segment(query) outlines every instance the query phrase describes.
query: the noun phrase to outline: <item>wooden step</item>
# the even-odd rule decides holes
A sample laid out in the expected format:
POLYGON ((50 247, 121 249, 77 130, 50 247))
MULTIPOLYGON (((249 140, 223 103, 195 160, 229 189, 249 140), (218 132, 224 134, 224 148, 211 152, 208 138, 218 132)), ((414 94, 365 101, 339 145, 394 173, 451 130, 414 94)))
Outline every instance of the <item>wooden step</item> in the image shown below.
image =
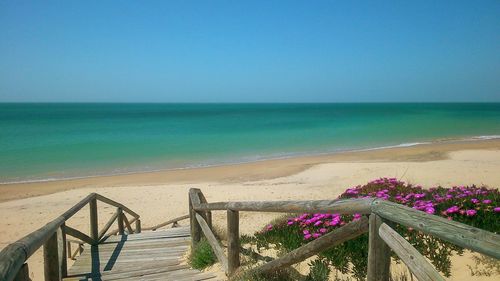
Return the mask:
POLYGON ((82 254, 78 256, 74 264, 68 271, 69 277, 63 280, 124 280, 145 280, 149 281, 162 280, 214 280, 216 276, 210 273, 205 273, 190 268, 184 261, 184 256, 189 247, 190 239, 189 227, 181 227, 164 230, 143 232, 139 234, 119 235, 110 237, 104 242, 96 246, 85 245, 82 254))

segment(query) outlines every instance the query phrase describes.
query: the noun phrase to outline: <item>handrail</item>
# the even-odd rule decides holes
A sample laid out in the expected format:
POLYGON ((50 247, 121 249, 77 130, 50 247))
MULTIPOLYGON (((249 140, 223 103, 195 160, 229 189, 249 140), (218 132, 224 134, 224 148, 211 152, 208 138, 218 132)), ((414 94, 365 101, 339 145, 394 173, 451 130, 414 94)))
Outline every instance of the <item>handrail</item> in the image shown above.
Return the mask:
POLYGON ((355 214, 353 213, 367 214, 371 213, 371 204, 376 199, 372 198, 367 199, 348 199, 326 200, 291 201, 256 201, 226 202, 202 203, 192 207, 196 211, 208 211, 223 210, 246 211, 269 212, 285 212, 289 213, 310 212, 337 212, 345 214, 355 214))
POLYGON ((349 199, 327 200, 295 201, 252 201, 230 202, 201 203, 192 207, 196 211, 234 210, 237 211, 270 212, 285 212, 289 213, 304 212, 312 213, 319 212, 336 212, 344 214, 352 214, 356 213, 365 214, 369 214, 373 212, 384 218, 435 236, 439 238, 453 243, 457 245, 495 258, 500 259, 500 244, 499 235, 464 224, 455 221, 451 221, 444 218, 413 209, 406 206, 375 198, 369 198, 365 199, 349 199))
POLYGON ((434 236, 460 246, 495 258, 500 260, 500 235, 464 224, 420 211, 398 204, 384 200, 376 199, 372 204, 372 209, 374 213, 386 219, 415 229, 434 236))
MULTIPOLYGON (((294 201, 258 201, 224 202, 207 203, 199 189, 190 189, 189 194, 191 225, 192 247, 198 243, 201 231, 207 236, 214 235, 204 222, 202 216, 215 211, 224 210, 228 212, 228 238, 227 261, 229 265, 226 270, 227 275, 233 275, 239 265, 239 249, 233 241, 238 241, 238 211, 260 212, 311 213, 326 212, 348 214, 370 214, 368 273, 368 280, 389 280, 389 274, 390 256, 388 250, 388 246, 399 255, 406 255, 411 248, 402 251, 398 245, 408 245, 401 236, 395 236, 384 221, 392 221, 447 241, 464 248, 472 250, 495 258, 500 260, 500 235, 457 222, 452 221, 398 204, 376 198, 324 200, 294 201), (394 243, 387 243, 386 239, 400 239, 404 240, 399 240, 394 243)), ((301 261, 302 257, 306 257, 307 247, 313 241, 276 260, 267 263, 250 271, 263 272, 272 270, 301 261)), ((422 265, 424 271, 417 274, 423 275, 436 273, 426 265, 422 265)), ((211 241, 210 245, 216 250, 218 243, 211 241)), ((329 241, 323 247, 331 247, 334 242, 329 241)), ((417 257, 417 265, 422 260, 416 254, 412 257, 417 257)), ((413 266, 409 270, 422 270, 413 266)), ((325 236, 316 240, 326 241, 325 236)), ((226 256, 218 259, 225 260, 226 256)))
MULTIPOLYGON (((133 221, 139 221, 139 215, 123 205, 96 193, 91 193, 61 215, 44 226, 20 239, 4 248, 0 253, 0 280, 11 281, 16 277, 27 260, 31 256, 43 245, 47 245, 47 251, 57 252, 57 243, 52 243, 57 240, 58 235, 58 230, 61 229, 62 237, 65 242, 65 234, 75 236, 86 242, 98 243, 98 237, 89 236, 77 230, 65 225, 65 222, 80 210, 87 204, 91 204, 91 229, 95 228, 97 233, 97 210, 92 210, 92 205, 95 205, 95 199, 122 209, 134 217, 133 221)), ((55 255, 46 255, 46 258, 51 258, 55 255)), ((46 280, 50 280, 51 277, 46 274, 46 280)), ((58 257, 57 253, 54 257, 58 257)))
POLYGON ((96 199, 100 201, 116 207, 121 209, 126 212, 132 216, 137 219, 140 217, 137 213, 133 212, 133 211, 122 204, 119 203, 115 201, 105 197, 99 194, 96 194, 96 199))
POLYGON ((44 226, 9 245, 0 252, 0 280, 13 280, 21 267, 29 257, 45 243, 57 230, 64 222, 70 218, 84 206, 95 198, 95 193, 92 193, 76 204, 60 216, 55 219, 44 226))
POLYGON ((259 273, 266 272, 271 272, 283 267, 292 265, 296 263, 304 260, 325 250, 357 237, 368 231, 368 220, 366 217, 362 217, 361 219, 347 223, 347 224, 337 229, 294 250, 279 258, 264 264, 252 270, 259 273))
POLYGON ((160 228, 170 224, 173 224, 172 228, 173 227, 177 224, 176 223, 182 220, 188 219, 190 218, 189 214, 188 214, 172 219, 171 219, 165 222, 155 225, 155 226, 143 228, 143 230, 150 230, 154 231, 160 228))
POLYGON ((385 223, 383 223, 379 228, 379 234, 386 244, 388 244, 393 251, 400 257, 416 276, 419 281, 443 281, 445 280, 433 266, 405 239, 385 223))

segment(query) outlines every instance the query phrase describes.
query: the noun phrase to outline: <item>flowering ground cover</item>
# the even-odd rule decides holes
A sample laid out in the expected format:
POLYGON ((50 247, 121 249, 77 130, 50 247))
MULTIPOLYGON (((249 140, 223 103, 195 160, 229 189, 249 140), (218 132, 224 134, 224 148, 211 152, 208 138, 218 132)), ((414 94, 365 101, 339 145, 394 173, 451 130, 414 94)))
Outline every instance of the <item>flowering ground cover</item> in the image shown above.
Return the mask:
MULTIPOLYGON (((418 185, 409 184, 393 178, 381 178, 370 182, 365 185, 349 188, 338 198, 362 198, 375 197, 405 205, 420 211, 443 217, 496 233, 500 232, 500 195, 499 190, 482 186, 458 186, 450 188, 437 187, 426 189, 418 185)), ((262 230, 249 239, 260 249, 273 247, 281 252, 288 252, 301 246, 349 222, 360 218, 361 214, 347 215, 332 213, 318 213, 291 216, 268 225, 262 230)), ((343 273, 350 273, 354 277, 362 281, 365 277, 367 268, 368 235, 365 234, 357 238, 346 242, 321 253, 319 257, 324 263, 343 273)), ((430 259, 434 266, 446 276, 450 276, 450 258, 453 253, 462 254, 463 250, 459 247, 445 241, 394 223, 394 228, 425 256, 430 259)))

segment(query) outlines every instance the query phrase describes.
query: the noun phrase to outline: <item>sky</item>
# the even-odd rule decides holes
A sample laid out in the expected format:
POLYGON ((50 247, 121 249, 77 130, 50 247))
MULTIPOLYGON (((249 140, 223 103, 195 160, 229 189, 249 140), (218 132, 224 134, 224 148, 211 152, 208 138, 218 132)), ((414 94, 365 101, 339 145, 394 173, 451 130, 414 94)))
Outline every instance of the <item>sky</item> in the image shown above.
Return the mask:
POLYGON ((21 1, 1 0, 0 5, 0 102, 500 102, 500 1, 243 1, 21 1))

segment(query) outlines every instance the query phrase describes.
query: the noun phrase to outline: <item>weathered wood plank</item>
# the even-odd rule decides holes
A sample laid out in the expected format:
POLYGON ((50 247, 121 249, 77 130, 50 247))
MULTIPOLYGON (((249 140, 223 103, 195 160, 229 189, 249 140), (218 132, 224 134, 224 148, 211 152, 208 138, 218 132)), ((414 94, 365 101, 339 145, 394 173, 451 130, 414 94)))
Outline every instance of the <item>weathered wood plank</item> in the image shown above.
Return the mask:
POLYGON ((54 232, 53 234, 46 242, 43 246, 44 266, 44 275, 45 281, 52 281, 61 280, 61 274, 59 265, 60 265, 59 261, 60 257, 59 256, 58 243, 57 232, 54 232))
POLYGON ((173 224, 182 220, 188 219, 190 217, 189 214, 186 214, 186 215, 172 219, 162 223, 155 225, 155 226, 143 228, 143 230, 152 230, 154 231, 162 227, 166 226, 170 224, 173 224))
MULTIPOLYGON (((102 271, 105 272, 127 272, 131 270, 134 270, 138 268, 147 268, 164 267, 173 266, 181 264, 181 261, 179 257, 173 259, 156 261, 154 263, 150 262, 137 264, 138 263, 132 263, 128 262, 122 263, 115 263, 110 271, 102 271)), ((92 268, 91 264, 86 261, 79 262, 79 258, 73 267, 70 268, 70 275, 87 274, 91 274, 91 268, 92 268)))
POLYGON ((367 281, 389 281, 390 277, 390 268, 391 256, 390 249, 384 241, 380 238, 378 229, 383 222, 382 218, 375 214, 371 214, 369 218, 369 243, 368 260, 367 281))
POLYGON ((274 271, 281 268, 295 264, 331 247, 338 245, 346 241, 354 238, 368 231, 368 220, 365 216, 360 219, 349 223, 339 228, 300 247, 277 259, 262 265, 252 270, 258 273, 264 273, 274 271))
MULTIPOLYGON (((105 235, 100 239, 99 243, 103 243, 105 241, 109 238, 119 234, 119 228, 113 230, 108 232, 109 233, 105 235)), ((137 218, 134 218, 128 222, 132 223, 131 224, 136 222, 137 218)))
POLYGON ((65 227, 64 229, 65 224, 63 224, 57 231, 58 244, 58 248, 59 252, 58 251, 59 259, 59 266, 61 275, 61 279, 62 278, 67 276, 68 265, 67 264, 68 253, 66 250, 66 242, 67 244, 66 238, 65 227))
POLYGON ((194 210, 194 206, 198 206, 200 204, 200 200, 198 194, 197 196, 197 191, 198 189, 191 188, 189 191, 189 195, 188 199, 189 205, 190 225, 191 245, 191 250, 195 250, 194 249, 196 245, 200 240, 201 238, 201 228, 196 217, 196 211, 194 210))
POLYGON ((66 245, 67 249, 66 248, 67 253, 69 253, 68 259, 69 258, 73 257, 72 256, 71 246, 71 242, 70 241, 66 241, 66 245))
POLYGON ((229 209, 237 211, 277 212, 295 213, 304 212, 332 212, 346 214, 355 214, 353 213, 367 214, 371 213, 371 204, 374 199, 348 199, 326 200, 296 201, 257 201, 235 202, 202 203, 193 207, 196 211, 219 210, 225 210, 229 209))
MULTIPOLYGON (((166 267, 164 268, 175 267, 181 265, 179 260, 174 262, 173 262, 151 263, 135 265, 131 265, 125 268, 117 268, 113 267, 113 269, 109 271, 104 271, 100 274, 104 275, 119 274, 125 273, 130 271, 134 272, 135 271, 145 270, 152 269, 160 267, 161 268, 166 267)), ((85 272, 80 272, 83 273, 87 273, 85 272)))
POLYGON ((379 235, 401 259, 408 267, 412 273, 416 276, 419 281, 443 281, 445 280, 434 268, 412 245, 386 224, 383 222, 379 229, 379 235))
POLYGON ((29 274, 29 271, 28 264, 26 263, 22 265, 19 271, 15 277, 14 277, 13 281, 31 281, 29 274))
POLYGON ((80 231, 66 225, 63 227, 66 234, 79 239, 89 244, 93 244, 94 240, 85 234, 80 231))
POLYGON ((375 213, 382 217, 394 222, 399 223, 450 242, 457 245, 495 258, 500 260, 500 235, 483 230, 437 216, 428 214, 399 204, 377 199, 373 203, 372 208, 375 213))
POLYGON ((124 221, 123 216, 124 218, 123 210, 120 208, 117 209, 118 215, 118 233, 119 235, 123 235, 124 233, 124 221))
MULTIPOLYGON (((171 231, 173 232, 167 231, 156 231, 158 232, 157 236, 151 236, 146 232, 144 232, 140 234, 128 235, 127 238, 128 241, 139 241, 153 238, 166 237, 176 237, 180 238, 189 236, 189 229, 187 228, 183 228, 182 231, 171 231)), ((119 242, 121 238, 123 237, 118 235, 116 236, 112 236, 102 243, 101 244, 106 243, 119 242)), ((176 230, 178 229, 174 229, 172 230, 176 230)))
POLYGON ((140 219, 137 219, 135 223, 135 233, 140 233, 142 232, 141 221, 140 219))
POLYGON ((125 278, 127 279, 136 277, 142 277, 157 273, 168 272, 178 271, 180 270, 189 269, 189 265, 182 265, 178 264, 180 265, 176 265, 164 267, 160 267, 156 266, 149 268, 143 268, 133 269, 121 272, 117 272, 113 271, 103 272, 101 276, 103 281, 106 280, 113 280, 125 278))
POLYGON ((115 212, 105 225, 101 230, 99 233, 98 238, 98 240, 101 240, 102 238, 113 224, 117 218, 118 216, 118 212, 115 212))
POLYGON ((132 216, 137 219, 139 219, 140 216, 136 213, 124 205, 119 203, 115 201, 105 197, 99 194, 96 194, 96 199, 100 201, 108 204, 114 206, 123 210, 132 216))
POLYGON ((95 198, 91 199, 89 203, 90 211, 90 237, 93 241, 92 245, 93 244, 97 244, 99 240, 98 237, 99 232, 98 231, 98 218, 97 205, 97 201, 95 198))
POLYGON ((237 269, 240 265, 240 253, 239 230, 239 211, 227 210, 227 223, 228 245, 227 249, 228 255, 228 273, 230 277, 237 269))
POLYGON ((226 273, 227 271, 228 273, 228 262, 223 250, 221 246, 217 240, 215 236, 202 216, 197 213, 195 213, 196 218, 204 234, 204 235, 211 246, 214 252, 222 266, 226 273))
POLYGON ((64 221, 69 219, 70 218, 80 210, 87 204, 96 197, 96 193, 91 193, 72 207, 66 211, 66 212, 61 215, 62 216, 64 221))
POLYGON ((125 214, 122 214, 123 218, 123 220, 127 229, 130 234, 133 234, 134 232, 129 221, 128 220, 125 214))
MULTIPOLYGON (((201 213, 207 223, 208 227, 209 226, 211 230, 212 228, 212 215, 211 211, 206 211, 201 213)), ((200 201, 200 203, 208 203, 208 202, 204 194, 203 194, 200 189, 199 191, 197 191, 200 201)))

